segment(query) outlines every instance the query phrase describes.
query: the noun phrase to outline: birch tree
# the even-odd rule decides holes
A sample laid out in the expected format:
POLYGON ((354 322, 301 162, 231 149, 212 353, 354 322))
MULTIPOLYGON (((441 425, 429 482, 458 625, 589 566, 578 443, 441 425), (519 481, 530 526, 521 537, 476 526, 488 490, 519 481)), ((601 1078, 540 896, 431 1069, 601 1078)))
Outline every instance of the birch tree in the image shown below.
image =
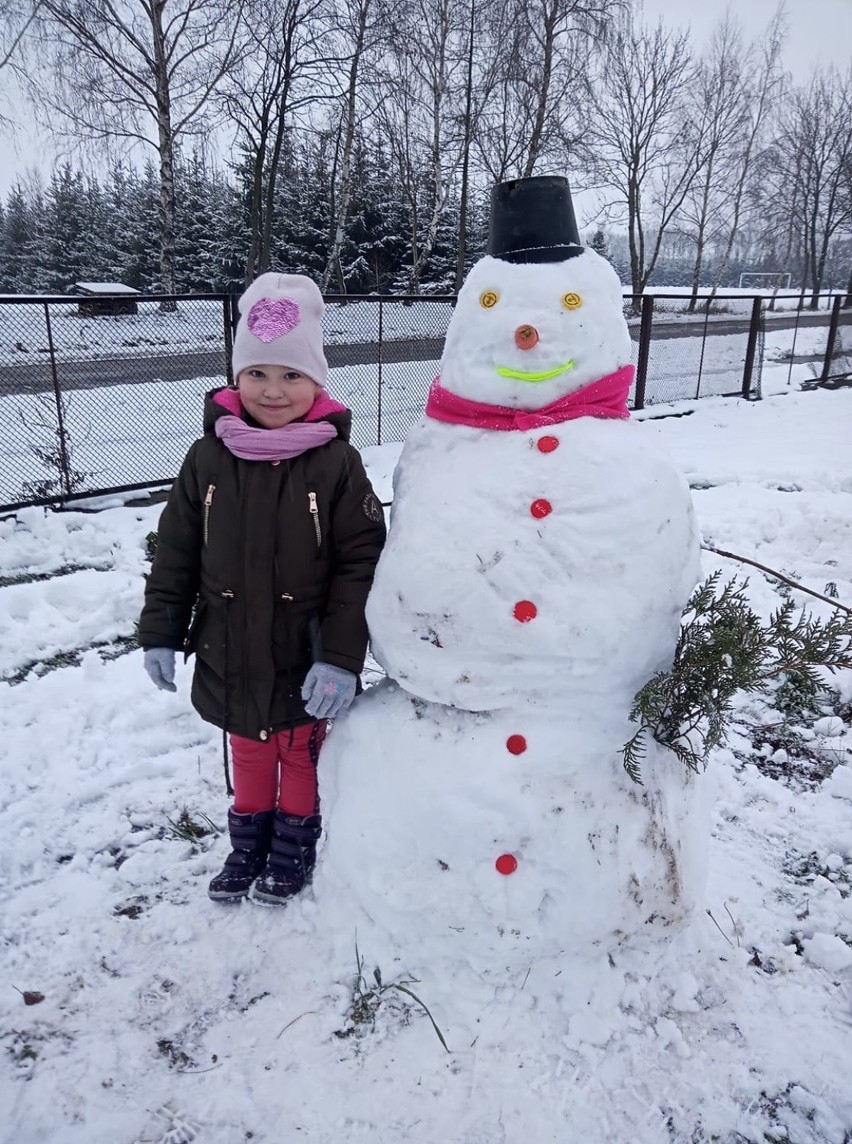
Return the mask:
POLYGON ((579 134, 584 117, 585 81, 593 54, 605 43, 610 23, 625 11, 625 0, 509 0, 489 11, 490 31, 482 46, 487 70, 496 66, 497 72, 489 85, 490 93, 482 108, 477 139, 483 164, 495 180, 531 176, 544 158, 569 149, 579 134))
POLYGON ((849 170, 852 163, 852 71, 851 67, 844 76, 833 69, 817 69, 808 87, 796 88, 781 113, 775 145, 770 149, 768 169, 774 188, 772 206, 777 215, 791 220, 790 242, 799 241, 804 262, 802 286, 811 288, 811 308, 818 307, 818 295, 823 286, 827 260, 833 242, 852 231, 852 201, 849 194, 849 170))
POLYGON ((7 67, 16 68, 19 50, 24 39, 37 16, 41 5, 41 0, 0 0, 0 72, 7 67))
POLYGON ((246 0, 246 36, 241 60, 230 78, 222 99, 228 118, 237 128, 237 146, 242 153, 246 172, 250 237, 245 269, 246 285, 270 267, 278 185, 288 132, 293 131, 294 121, 313 101, 330 95, 328 70, 337 62, 331 50, 331 7, 327 0, 246 0))
POLYGON ((464 154, 463 106, 468 53, 468 34, 465 19, 469 11, 453 0, 413 0, 396 8, 389 23, 389 48, 380 73, 389 96, 379 106, 380 129, 386 137, 410 218, 410 267, 407 286, 410 293, 419 294, 424 271, 437 239, 442 215, 459 172, 464 154))
POLYGON ((600 184, 615 195, 608 214, 627 226, 632 293, 641 296, 658 260, 664 235, 675 219, 694 180, 698 164, 694 133, 685 110, 688 92, 693 81, 693 65, 688 35, 666 29, 660 22, 654 29, 636 25, 630 15, 619 22, 587 89, 592 108, 586 134, 600 184))
POLYGON ((52 127, 60 116, 75 140, 108 147, 118 144, 154 147, 158 157, 160 188, 160 246, 161 290, 174 293, 175 199, 175 154, 182 138, 205 129, 211 94, 234 63, 244 0, 71 0, 43 0, 39 16, 41 36, 33 57, 38 60, 36 94, 44 101, 52 127))
POLYGON ((340 260, 341 251, 345 237, 352 192, 353 147, 359 118, 359 103, 365 54, 375 41, 376 23, 374 18, 377 5, 374 0, 343 0, 342 22, 339 30, 348 40, 350 47, 348 62, 348 81, 342 98, 338 139, 340 144, 336 158, 333 184, 331 188, 333 229, 330 239, 328 256, 321 280, 321 289, 325 292, 334 273, 341 292, 345 292, 345 278, 340 260))
POLYGON ((692 294, 689 305, 690 312, 694 312, 708 245, 725 238, 724 224, 731 188, 739 174, 736 161, 749 124, 748 94, 744 71, 746 62, 741 33, 729 10, 715 32, 707 51, 697 67, 695 81, 689 93, 689 102, 697 151, 697 175, 685 199, 678 229, 688 233, 693 245, 692 294))
POLYGON ((751 207, 753 211, 759 200, 760 190, 756 183, 777 105, 784 99, 785 76, 780 62, 786 33, 783 2, 768 27, 766 36, 757 44, 750 45, 742 69, 745 78, 744 117, 737 135, 738 145, 724 181, 727 185, 726 200, 727 237, 717 258, 711 298, 715 296, 730 259, 738 235, 751 207))

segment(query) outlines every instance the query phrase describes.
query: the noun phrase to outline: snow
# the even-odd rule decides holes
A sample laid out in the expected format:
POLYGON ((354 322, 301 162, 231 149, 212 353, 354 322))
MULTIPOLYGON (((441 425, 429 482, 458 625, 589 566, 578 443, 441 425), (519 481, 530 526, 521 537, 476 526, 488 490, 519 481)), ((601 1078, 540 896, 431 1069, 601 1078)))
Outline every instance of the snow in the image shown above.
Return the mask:
POLYGON ((812 964, 829 972, 836 974, 852 967, 852 948, 837 936, 817 931, 813 936, 803 942, 803 949, 804 955, 812 964))
POLYGON ((111 295, 120 294, 137 295, 141 293, 139 290, 118 282, 88 282, 80 281, 74 283, 75 288, 79 289, 88 294, 94 294, 111 295))
POLYGON ((682 610, 697 578, 691 505, 685 482, 656 447, 649 448, 647 428, 638 424, 579 418, 558 426, 558 449, 541 452, 537 444, 554 433, 551 427, 524 432, 499 432, 424 420, 412 432, 400 458, 388 544, 379 567, 367 614, 378 659, 403 686, 420 697, 477 711, 527 704, 629 703, 639 686, 671 660, 682 610), (516 601, 533 600, 539 613, 534 621, 518 624, 511 614, 516 601), (530 508, 547 499, 548 514, 537 520, 530 508), (512 670, 523 655, 523 670, 512 670))
MULTIPOLYGON (((189 669, 179 666, 177 695, 156 692, 143 673, 140 651, 108 658, 132 632, 141 601, 145 535, 156 528, 159 505, 127 506, 115 497, 99 501, 99 512, 26 510, 0 522, 3 673, 23 680, 0 685, 0 876, 4 890, 1 1094, 3 1144, 228 1144, 302 1139, 318 1144, 443 1140, 455 1144, 585 1141, 684 1142, 843 1144, 852 1128, 852 1094, 849 1087, 852 912, 852 678, 837 676, 838 706, 808 748, 833 744, 822 774, 808 780, 804 766, 768 764, 778 746, 778 713, 753 699, 738 702, 736 731, 705 774, 715 790, 707 886, 690 927, 590 954, 522 955, 508 969, 439 945, 428 922, 455 902, 427 899, 394 937, 407 950, 404 962, 386 961, 379 927, 348 928, 352 891, 374 887, 379 910, 389 855, 380 834, 368 866, 350 865, 346 883, 323 875, 323 854, 312 891, 286 909, 214 906, 204 890, 227 850, 223 836, 179 840, 170 826, 183 812, 224 824, 220 736, 189 709, 189 669), (450 1047, 445 1053, 423 1009, 403 992, 385 989, 374 1028, 349 1021, 358 946, 366 979, 406 985, 428 1008, 450 1047), (45 671, 45 657, 77 649, 83 662, 45 671), (17 990, 42 992, 44 1001, 29 1006, 17 990), (51 579, 9 583, 33 572, 51 579)), ((852 487, 848 446, 852 391, 796 393, 782 365, 776 394, 757 404, 711 399, 681 408, 687 416, 640 420, 641 432, 662 442, 691 482, 700 533, 718 545, 792 573, 820 591, 833 581, 842 602, 852 603, 852 487)), ((702 572, 747 573, 752 604, 764 613, 781 603, 777 582, 704 551, 702 572)), ((380 810, 405 774, 403 737, 370 795, 380 810)), ((379 493, 386 500, 399 445, 364 450, 379 493)), ((463 835, 454 842, 460 857, 475 860, 474 840, 463 835)), ((326 816, 344 850, 342 809, 326 816)), ((793 594, 821 615, 828 605, 793 594)), ((404 843, 416 850, 430 824, 404 843)), ((379 703, 387 685, 358 702, 379 703)))

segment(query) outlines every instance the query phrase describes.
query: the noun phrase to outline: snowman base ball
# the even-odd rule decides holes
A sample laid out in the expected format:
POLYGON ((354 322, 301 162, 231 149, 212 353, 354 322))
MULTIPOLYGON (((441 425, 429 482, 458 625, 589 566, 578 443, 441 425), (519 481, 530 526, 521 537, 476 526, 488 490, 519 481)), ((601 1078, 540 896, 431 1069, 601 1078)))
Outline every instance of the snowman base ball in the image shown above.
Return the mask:
POLYGON ((321 783, 327 838, 313 883, 317 897, 345 903, 350 916, 337 918, 336 929, 357 934, 360 945, 413 966, 425 947, 432 956, 459 958, 481 965, 524 966, 537 959, 598 952, 685 926, 703 900, 709 832, 709 794, 706 779, 689 773, 671 752, 651 742, 644 762, 642 787, 625 773, 616 743, 628 739, 632 725, 569 717, 563 712, 539 710, 533 723, 521 712, 472 713, 415 698, 391 681, 384 681, 366 693, 335 726, 322 753, 321 783), (524 723, 531 728, 525 736, 516 732, 524 723))

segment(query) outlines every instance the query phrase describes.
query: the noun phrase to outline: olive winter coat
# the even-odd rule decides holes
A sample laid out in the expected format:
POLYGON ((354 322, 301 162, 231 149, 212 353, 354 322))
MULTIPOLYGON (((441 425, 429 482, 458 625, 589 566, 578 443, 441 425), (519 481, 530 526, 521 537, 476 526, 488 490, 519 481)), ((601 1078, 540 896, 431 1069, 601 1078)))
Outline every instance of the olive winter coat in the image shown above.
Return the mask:
POLYGON ((228 412, 206 396, 203 438, 191 445, 160 519, 157 546, 139 625, 139 641, 144 648, 164 647, 196 654, 191 700, 203 719, 245 737, 258 739, 307 719, 299 691, 310 666, 316 659, 358 673, 362 670, 367 646, 365 605, 385 536, 384 516, 357 451, 348 443, 351 413, 329 413, 325 419, 337 428, 338 438, 282 462, 246 461, 234 456, 212 431, 216 418, 228 412))

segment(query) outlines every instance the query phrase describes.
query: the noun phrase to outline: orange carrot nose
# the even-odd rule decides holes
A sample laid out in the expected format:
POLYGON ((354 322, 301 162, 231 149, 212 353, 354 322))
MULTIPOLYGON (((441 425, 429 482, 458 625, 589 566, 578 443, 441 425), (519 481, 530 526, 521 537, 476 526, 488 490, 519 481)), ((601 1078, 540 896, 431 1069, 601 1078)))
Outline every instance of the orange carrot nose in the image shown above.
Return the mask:
POLYGON ((524 350, 531 349, 539 342, 539 334, 535 327, 531 325, 521 325, 515 330, 514 337, 515 342, 518 348, 524 350))

